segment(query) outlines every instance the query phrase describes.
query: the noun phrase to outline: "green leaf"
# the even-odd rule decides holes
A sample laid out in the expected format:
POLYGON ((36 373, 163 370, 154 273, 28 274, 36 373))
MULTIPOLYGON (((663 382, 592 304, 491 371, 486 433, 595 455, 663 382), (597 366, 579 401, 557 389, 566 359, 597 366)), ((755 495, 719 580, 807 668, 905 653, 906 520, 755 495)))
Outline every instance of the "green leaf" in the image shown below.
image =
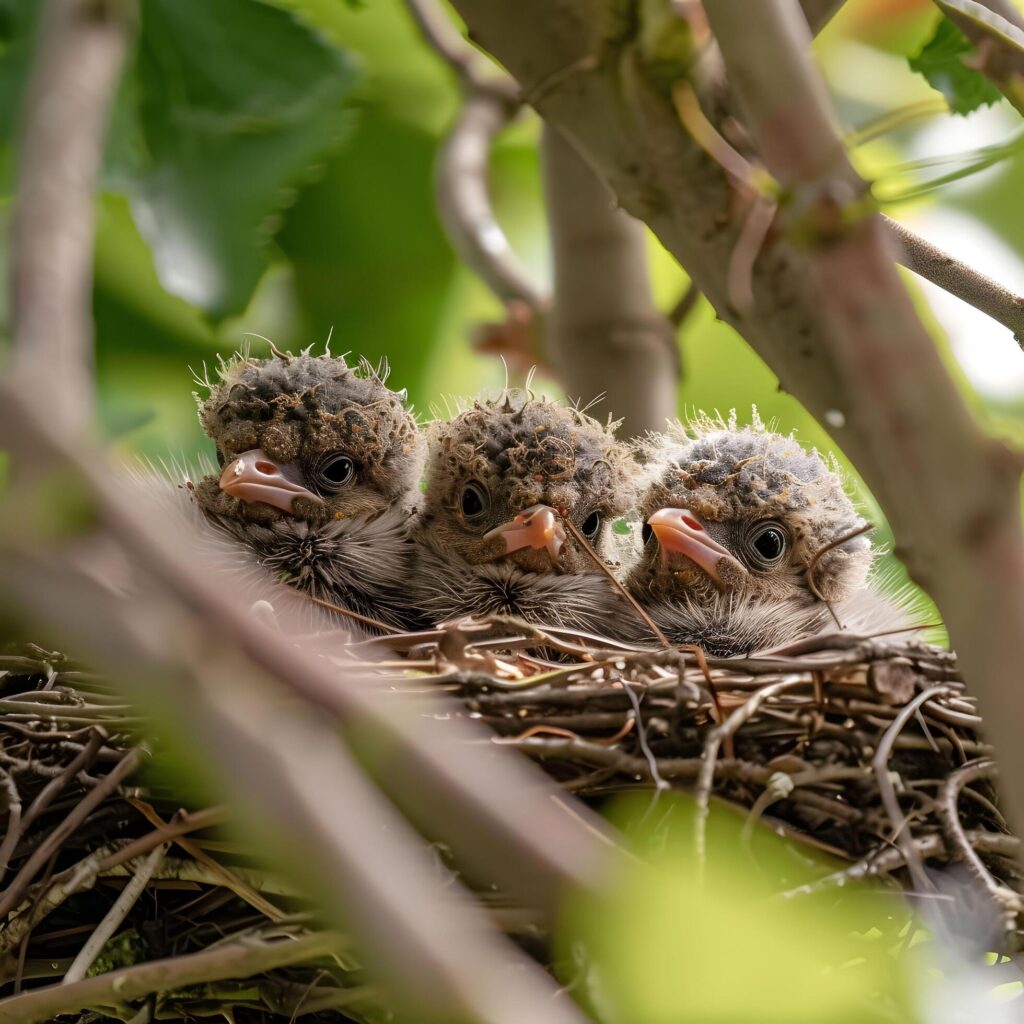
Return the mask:
POLYGON ((909 59, 909 68, 923 75, 930 85, 945 96, 953 112, 965 115, 984 105, 989 105, 1000 100, 1003 94, 982 74, 964 64, 962 57, 974 53, 973 46, 958 28, 947 18, 942 17, 933 36, 918 56, 909 59))
POLYGON ((151 246, 163 286, 218 318, 242 311, 267 265, 264 245, 277 230, 279 212, 294 199, 296 187, 310 180, 313 169, 343 139, 351 119, 343 104, 357 77, 353 60, 285 12, 253 0, 207 0, 202 5, 171 0, 149 0, 145 6, 138 65, 138 104, 147 150, 147 166, 132 203, 137 219, 151 246))

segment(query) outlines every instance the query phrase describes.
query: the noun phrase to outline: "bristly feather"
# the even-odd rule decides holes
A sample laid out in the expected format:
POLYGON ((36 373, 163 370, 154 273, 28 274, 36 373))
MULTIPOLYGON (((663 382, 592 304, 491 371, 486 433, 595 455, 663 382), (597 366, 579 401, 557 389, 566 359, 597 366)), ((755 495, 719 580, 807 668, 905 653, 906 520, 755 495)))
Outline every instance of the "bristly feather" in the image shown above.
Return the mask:
POLYGON ((204 476, 211 466, 190 468, 177 459, 156 469, 151 463, 127 468, 133 496, 151 505, 174 535, 176 547, 194 564, 224 581, 224 588, 251 603, 265 599, 294 626, 293 632, 313 632, 344 627, 359 636, 367 632, 342 616, 333 614, 301 596, 305 593, 401 629, 407 622, 400 589, 407 581, 412 546, 405 536, 410 510, 398 505, 375 519, 357 518, 329 522, 316 530, 303 522, 288 520, 268 527, 217 518, 201 510, 192 492, 193 481, 204 476))
POLYGON ((375 518, 363 516, 331 521, 316 527, 300 520, 281 520, 266 526, 208 515, 212 525, 250 547, 258 564, 275 578, 313 597, 333 603, 398 628, 403 628, 406 617, 401 610, 406 600, 402 591, 408 577, 412 543, 406 537, 410 511, 400 505, 375 518))
POLYGON ((273 608, 277 625, 286 635, 327 634, 340 633, 339 645, 351 637, 359 639, 367 635, 362 629, 320 608, 298 592, 274 578, 260 563, 252 551, 225 532, 214 527, 196 501, 191 490, 192 481, 205 475, 207 459, 200 459, 198 465, 189 468, 181 459, 160 460, 159 468, 146 459, 124 466, 123 482, 129 496, 143 516, 150 515, 157 519, 181 558, 220 584, 223 595, 247 607, 266 601, 273 608))
MULTIPOLYGON (((694 644, 713 657, 732 657, 766 652, 808 637, 843 632, 865 637, 904 633, 909 637, 924 624, 919 603, 910 591, 891 595, 867 585, 854 591, 848 598, 829 609, 823 602, 811 602, 801 605, 760 600, 721 593, 711 600, 695 600, 685 594, 671 601, 645 603, 645 609, 672 644, 694 644)), ((650 638, 641 626, 628 621, 624 634, 637 642, 650 638)))
POLYGON ((571 575, 542 574, 526 572, 511 564, 498 562, 472 566, 425 548, 419 552, 416 590, 419 608, 426 622, 435 623, 470 615, 502 615, 518 617, 539 624, 556 625, 592 633, 607 633, 612 616, 630 615, 631 611, 609 588, 603 576, 593 574, 571 575))

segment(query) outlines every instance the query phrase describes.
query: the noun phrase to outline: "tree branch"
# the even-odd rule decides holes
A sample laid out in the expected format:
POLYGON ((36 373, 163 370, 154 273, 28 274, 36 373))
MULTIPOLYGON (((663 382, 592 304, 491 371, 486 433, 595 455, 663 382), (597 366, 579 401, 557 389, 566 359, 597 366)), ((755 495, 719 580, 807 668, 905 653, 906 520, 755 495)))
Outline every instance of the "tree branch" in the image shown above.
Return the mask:
POLYGON ((553 306, 549 320, 548 347, 553 365, 570 397, 587 401, 604 392, 604 407, 623 422, 623 435, 634 437, 651 430, 663 430, 667 420, 677 415, 677 384, 682 370, 673 326, 653 305, 647 259, 647 233, 644 224, 617 208, 615 197, 558 129, 545 126, 541 142, 544 189, 548 213, 555 278, 553 306))
POLYGON ((507 237, 495 217, 488 187, 490 154, 496 139, 516 115, 520 106, 491 91, 482 91, 469 94, 439 152, 435 172, 435 192, 439 217, 450 242, 462 261, 475 272, 502 302, 522 301, 537 315, 541 315, 546 305, 546 296, 519 261, 507 237))
POLYGON ((462 38, 436 0, 406 0, 406 4, 425 41, 456 74, 464 94, 464 103, 439 153, 435 173, 435 190, 439 216, 451 244, 459 256, 504 303, 523 302, 539 317, 548 299, 520 263, 495 217, 488 187, 490 154, 496 139, 514 119, 523 105, 518 86, 510 77, 487 65, 481 54, 462 38))
POLYGON ((247 978, 270 970, 325 957, 344 948, 344 940, 335 933, 318 933, 301 937, 264 941, 248 939, 231 942, 202 952, 126 967, 66 985, 47 986, 0 1000, 0 1024, 45 1024, 58 1016, 90 1007, 127 1007, 153 993, 232 978, 247 978))
POLYGON ((26 386, 61 394, 60 401, 51 402, 51 412, 73 430, 89 425, 93 405, 92 300, 93 196, 102 158, 107 113, 115 93, 136 13, 133 0, 47 0, 41 20, 38 51, 23 112, 19 167, 12 228, 12 295, 14 366, 26 386))
POLYGON ((751 268, 755 308, 745 317, 729 306, 727 270, 740 227, 731 215, 732 190, 725 174, 683 129, 670 102, 663 66, 658 76, 644 64, 635 36, 641 30, 615 20, 601 0, 565 0, 554 8, 544 0, 454 0, 475 38, 511 70, 545 119, 569 135, 611 185, 623 206, 649 223, 725 321, 732 323, 778 375, 781 383, 832 431, 878 498, 897 536, 897 550, 915 578, 935 596, 1003 757, 1010 801, 1017 821, 1024 822, 1024 757, 1024 705, 1018 698, 1019 666, 1024 663, 1024 552, 1020 532, 1017 464, 1003 446, 985 436, 971 418, 897 279, 881 221, 873 216, 842 230, 844 209, 863 192, 835 132, 822 87, 806 62, 808 31, 799 7, 774 0, 706 4, 726 20, 727 57, 761 145, 761 156, 778 181, 798 183, 789 213, 817 239, 838 226, 839 246, 806 250, 783 240, 770 241, 751 268))
POLYGON ((883 216, 883 220, 898 241, 896 256, 898 263, 984 313, 1011 331, 1020 345, 1024 348, 1024 297, 1010 291, 995 281, 976 271, 891 218, 883 216))

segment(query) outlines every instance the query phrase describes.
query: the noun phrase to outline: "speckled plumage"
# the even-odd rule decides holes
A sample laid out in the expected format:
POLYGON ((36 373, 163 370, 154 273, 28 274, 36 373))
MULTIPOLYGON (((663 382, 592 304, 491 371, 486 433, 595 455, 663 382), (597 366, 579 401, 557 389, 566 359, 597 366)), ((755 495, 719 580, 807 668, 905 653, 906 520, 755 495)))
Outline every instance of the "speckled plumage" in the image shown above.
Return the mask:
POLYGON ((201 424, 215 444, 221 468, 243 453, 257 449, 295 474, 296 479, 315 491, 314 468, 324 457, 344 453, 356 464, 351 483, 335 493, 318 491, 318 501, 299 496, 289 512, 258 501, 245 501, 224 492, 217 473, 206 474, 194 487, 195 498, 210 524, 246 545, 266 571, 305 592, 394 626, 404 624, 402 590, 406 586, 411 562, 410 526, 415 513, 423 451, 415 420, 405 407, 404 396, 386 388, 385 375, 364 362, 349 367, 343 357, 313 356, 308 351, 295 356, 281 354, 262 361, 241 355, 222 365, 218 382, 209 385, 209 396, 196 396, 201 424))
POLYGON ((546 504, 581 528, 595 512, 601 520, 591 544, 606 561, 614 553, 610 540, 611 522, 629 508, 634 495, 635 464, 628 450, 614 438, 613 425, 604 425, 578 409, 518 392, 506 392, 498 400, 478 401, 448 422, 438 421, 428 427, 429 448, 423 509, 416 533, 418 556, 413 602, 434 622, 470 614, 499 613, 520 616, 531 621, 604 630, 610 615, 633 614, 576 539, 569 535, 556 564, 545 550, 527 549, 506 553, 501 540, 485 535, 531 506, 546 504), (476 521, 468 521, 460 507, 461 494, 470 482, 486 492, 487 508, 476 521))
POLYGON ((640 444, 637 457, 646 465, 646 487, 638 509, 643 523, 660 508, 685 509, 695 514, 712 540, 728 551, 740 565, 724 561, 720 581, 683 555, 667 554, 647 527, 644 550, 625 578, 628 588, 673 643, 694 643, 722 657, 768 649, 812 634, 837 629, 828 605, 843 625, 860 633, 908 625, 906 613, 879 593, 869 579, 874 553, 865 535, 850 539, 819 555, 813 577, 823 601, 816 597, 807 581, 807 568, 816 553, 865 524, 845 492, 837 465, 789 437, 768 431, 755 414, 753 425, 741 427, 735 421, 703 417, 640 444), (777 565, 766 567, 751 548, 754 537, 769 524, 783 529, 788 548, 777 565))

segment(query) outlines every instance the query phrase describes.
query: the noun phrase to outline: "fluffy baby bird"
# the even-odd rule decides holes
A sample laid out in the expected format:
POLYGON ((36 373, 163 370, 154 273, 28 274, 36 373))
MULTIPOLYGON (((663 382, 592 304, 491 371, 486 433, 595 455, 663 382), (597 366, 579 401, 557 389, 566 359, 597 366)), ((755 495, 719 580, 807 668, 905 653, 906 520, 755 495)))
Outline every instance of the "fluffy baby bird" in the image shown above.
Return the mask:
POLYGON ((562 517, 566 518, 605 561, 613 554, 612 522, 629 508, 634 494, 635 466, 628 450, 614 438, 612 430, 576 408, 533 398, 528 392, 508 391, 498 400, 478 402, 448 422, 437 422, 430 427, 424 504, 417 530, 417 565, 414 600, 428 621, 434 623, 469 614, 500 614, 517 616, 536 623, 567 626, 587 632, 608 633, 611 615, 634 614, 562 517))
POLYGON ((647 440, 640 451, 650 473, 639 510, 643 523, 644 550, 626 578, 627 587, 673 644, 694 644, 716 657, 761 651, 836 628, 836 621, 854 632, 876 632, 910 625, 906 612, 879 593, 868 580, 874 553, 864 533, 852 536, 867 526, 846 494, 835 467, 791 438, 768 431, 756 417, 752 426, 739 428, 734 420, 703 418, 690 425, 692 438, 680 427, 667 436, 647 440))
POLYGON ((224 364, 206 399, 196 395, 202 426, 216 446, 220 471, 205 476, 193 486, 194 497, 207 520, 223 533, 243 543, 265 570, 304 592, 391 626, 403 626, 400 592, 408 576, 412 552, 409 531, 414 514, 423 453, 416 422, 405 406, 405 395, 386 388, 385 376, 363 361, 353 368, 341 357, 284 354, 276 351, 271 359, 261 360, 240 356, 224 364))

